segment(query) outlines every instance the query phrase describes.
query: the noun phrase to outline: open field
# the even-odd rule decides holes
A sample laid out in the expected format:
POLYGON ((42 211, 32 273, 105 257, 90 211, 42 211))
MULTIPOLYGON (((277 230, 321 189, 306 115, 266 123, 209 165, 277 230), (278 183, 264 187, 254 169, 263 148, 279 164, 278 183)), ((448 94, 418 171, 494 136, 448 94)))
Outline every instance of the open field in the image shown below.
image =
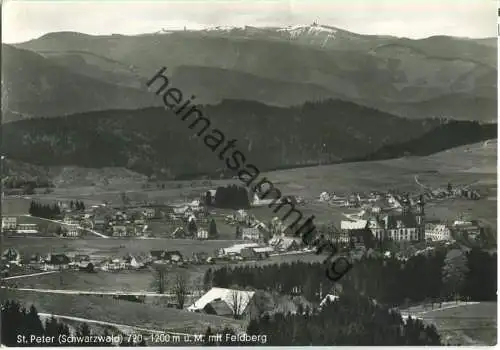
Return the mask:
MULTIPOLYGON (((274 171, 261 174, 271 180, 284 195, 300 195, 306 199, 308 205, 300 207, 304 217, 315 215, 317 223, 331 221, 338 223, 349 209, 332 207, 316 201, 322 191, 332 191, 338 194, 395 189, 402 191, 418 192, 422 189, 415 181, 416 174, 422 184, 433 188, 445 187, 449 181, 454 185, 469 185, 480 192, 482 196, 480 201, 450 200, 427 205, 429 217, 440 216, 452 218, 464 213, 479 219, 496 228, 496 174, 497 140, 489 141, 460 147, 424 157, 411 157, 380 161, 349 163, 274 171)), ((29 196, 45 201, 53 201, 57 199, 81 199, 87 204, 95 204, 107 201, 113 204, 121 204, 121 193, 125 191, 130 200, 139 202, 148 201, 167 204, 183 203, 199 197, 200 193, 218 186, 230 184, 241 184, 239 180, 228 180, 163 181, 164 189, 158 189, 153 183, 152 188, 144 189, 136 181, 129 189, 120 191, 116 187, 90 186, 85 182, 78 188, 77 183, 65 184, 64 188, 56 188, 53 193, 29 196)), ((2 211, 6 214, 21 214, 28 210, 29 200, 17 198, 9 198, 4 201, 2 211)), ((284 213, 275 213, 267 207, 251 208, 251 210, 262 222, 284 213)), ((233 233, 231 229, 218 222, 223 237, 230 238, 233 233)))
POLYGON ((112 299, 101 297, 64 295, 56 294, 45 294, 33 292, 17 291, 1 289, 2 299, 16 299, 28 307, 33 303, 39 312, 71 316, 142 327, 142 328, 185 333, 205 333, 207 327, 223 327, 227 325, 234 327, 243 327, 245 322, 223 317, 190 312, 171 308, 162 307, 158 305, 138 303, 112 299))
MULTIPOLYGON (((496 213, 496 201, 485 199, 489 197, 496 198, 496 140, 459 147, 425 157, 412 157, 380 161, 349 163, 274 171, 261 174, 271 180, 283 194, 303 196, 308 202, 307 208, 301 207, 305 217, 314 214, 319 222, 329 219, 332 212, 342 211, 342 208, 330 208, 320 203, 311 203, 324 191, 332 191, 337 193, 364 192, 393 189, 416 192, 420 190, 420 186, 415 182, 415 175, 419 176, 420 182, 427 186, 436 187, 444 187, 449 181, 453 184, 472 184, 472 188, 479 190, 483 198, 471 205, 471 214, 479 215, 487 208, 491 208, 482 216, 489 222, 496 222, 496 216, 492 219, 491 213, 496 213)), ((160 203, 178 203, 192 200, 208 189, 231 183, 240 184, 239 180, 229 180, 164 181, 165 189, 152 188, 148 189, 140 189, 136 184, 125 191, 131 201, 156 201, 160 203)), ((87 185, 79 187, 72 183, 73 187, 56 188, 53 193, 46 195, 33 195, 32 198, 45 198, 45 200, 66 199, 79 199, 94 204, 105 200, 117 204, 121 204, 121 191, 114 189, 87 185)), ((29 201, 23 204, 16 203, 16 199, 7 199, 2 210, 6 213, 28 209, 29 201)), ((256 213, 268 217, 276 216, 268 207, 251 209, 256 213)), ((445 203, 454 213, 463 209, 460 204, 455 210, 454 203, 445 203)), ((337 218, 338 214, 334 214, 333 220, 337 218)))
POLYGON ((497 302, 481 302, 476 304, 472 304, 446 308, 442 310, 430 311, 423 312, 418 316, 423 318, 424 320, 435 324, 442 338, 442 342, 448 342, 452 344, 473 345, 495 345, 497 342, 497 302))
MULTIPOLYGON (((126 270, 118 272, 106 272, 100 271, 92 274, 76 271, 66 271, 49 274, 43 274, 26 278, 19 278, 12 281, 19 288, 42 289, 66 289, 87 291, 91 291, 156 292, 152 285, 153 277, 152 271, 148 269, 142 270, 126 270)), ((290 263, 295 261, 312 262, 322 262, 326 259, 326 255, 306 254, 292 254, 288 255, 273 256, 267 259, 259 261, 248 261, 236 263, 222 262, 212 265, 191 265, 186 268, 182 268, 173 266, 169 266, 169 272, 167 275, 167 290, 173 285, 172 280, 177 273, 184 273, 188 276, 190 290, 200 290, 202 286, 203 277, 207 269, 217 269, 225 266, 230 267, 234 267, 248 265, 253 265, 260 266, 279 263, 290 263)))

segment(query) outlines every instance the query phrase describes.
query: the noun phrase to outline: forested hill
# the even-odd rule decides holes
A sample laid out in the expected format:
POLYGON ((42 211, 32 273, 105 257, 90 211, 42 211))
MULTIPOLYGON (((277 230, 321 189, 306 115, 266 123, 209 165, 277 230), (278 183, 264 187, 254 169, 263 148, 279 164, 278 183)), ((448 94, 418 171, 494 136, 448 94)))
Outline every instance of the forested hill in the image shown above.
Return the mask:
POLYGON ((476 122, 450 121, 449 123, 443 124, 421 136, 405 142, 392 144, 384 146, 360 160, 376 160, 394 158, 405 156, 425 156, 458 146, 479 142, 485 140, 497 138, 497 124, 480 124, 476 122))
MULTIPOLYGON (((46 165, 75 165, 91 167, 124 166, 145 174, 162 173, 173 177, 189 174, 211 173, 224 168, 226 164, 209 150, 195 134, 199 130, 189 130, 190 121, 183 121, 172 112, 161 108, 147 108, 136 110, 114 110, 86 113, 56 118, 44 118, 19 121, 2 125, 2 139, 4 152, 11 158, 31 163, 46 165)), ((237 139, 236 147, 245 154, 247 161, 262 170, 332 162, 363 155, 386 144, 401 142, 420 136, 438 125, 439 120, 407 120, 348 102, 333 100, 320 103, 307 103, 299 107, 278 108, 250 101, 231 100, 215 105, 208 105, 200 108, 211 121, 212 127, 221 130, 225 135, 226 140, 237 139)))
MULTIPOLYGON (((128 168, 144 174, 162 174, 167 178, 177 178, 190 175, 213 174, 225 170, 225 162, 218 157, 219 151, 212 153, 195 134, 198 130, 189 130, 190 121, 183 121, 171 111, 155 107, 137 110, 114 110, 84 113, 57 118, 44 118, 19 121, 2 125, 2 140, 4 153, 12 159, 43 165, 72 165, 90 167, 119 166, 128 168)), ((363 157, 384 146, 403 143, 422 136, 444 123, 439 120, 409 120, 340 100, 332 100, 316 103, 307 103, 298 107, 273 107, 251 101, 229 100, 216 105, 199 107, 211 121, 211 126, 222 131, 226 140, 237 139, 236 148, 245 154, 247 161, 262 170, 337 162, 363 157)), ((463 127, 467 129, 468 122, 462 122, 463 127)))

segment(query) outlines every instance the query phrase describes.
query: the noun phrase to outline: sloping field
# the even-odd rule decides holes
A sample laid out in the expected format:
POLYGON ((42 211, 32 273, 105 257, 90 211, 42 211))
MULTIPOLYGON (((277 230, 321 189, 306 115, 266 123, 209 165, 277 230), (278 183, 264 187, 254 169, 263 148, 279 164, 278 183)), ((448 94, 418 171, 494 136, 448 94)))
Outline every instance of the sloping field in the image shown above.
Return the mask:
POLYGON ((441 335, 442 342, 452 345, 495 345, 497 342, 497 302, 479 302, 481 303, 462 305, 455 305, 455 308, 452 302, 441 310, 429 310, 421 312, 416 311, 416 315, 425 321, 435 324, 437 329, 441 335))
POLYGON ((199 333, 204 334, 208 326, 222 328, 226 325, 233 327, 244 327, 244 322, 228 318, 185 311, 148 304, 138 303, 91 296, 78 296, 7 290, 2 289, 2 299, 16 299, 28 307, 33 303, 39 312, 70 316, 141 327, 147 329, 160 330, 183 333, 199 333))

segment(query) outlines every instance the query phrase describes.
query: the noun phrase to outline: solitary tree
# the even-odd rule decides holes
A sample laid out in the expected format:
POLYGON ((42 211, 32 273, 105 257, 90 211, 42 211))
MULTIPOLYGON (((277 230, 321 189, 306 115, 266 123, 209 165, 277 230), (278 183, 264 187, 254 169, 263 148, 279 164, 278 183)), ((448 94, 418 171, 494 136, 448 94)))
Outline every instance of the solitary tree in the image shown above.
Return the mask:
POLYGON ((211 289, 213 281, 213 272, 211 268, 210 268, 205 272, 203 280, 203 287, 204 291, 207 291, 211 289))
POLYGON ((208 234, 210 238, 216 238, 218 234, 217 229, 216 223, 215 222, 213 218, 212 218, 210 222, 209 227, 208 234))
POLYGON ((157 293, 160 294, 164 294, 166 289, 167 279, 167 269, 165 265, 155 264, 153 267, 153 277, 152 286, 157 293))
POLYGON ((207 191, 205 194, 205 196, 204 201, 206 206, 211 206, 213 205, 212 200, 212 196, 210 191, 207 191))
POLYGON ((228 303, 232 311, 233 317, 233 318, 237 319, 241 318, 242 315, 244 310, 245 305, 244 304, 244 292, 237 290, 232 290, 231 294, 230 295, 230 299, 228 303))
POLYGON ((178 306, 179 310, 184 308, 185 301, 189 291, 188 288, 188 279, 185 273, 180 273, 180 272, 175 275, 175 276, 172 293, 175 294, 177 301, 178 306))

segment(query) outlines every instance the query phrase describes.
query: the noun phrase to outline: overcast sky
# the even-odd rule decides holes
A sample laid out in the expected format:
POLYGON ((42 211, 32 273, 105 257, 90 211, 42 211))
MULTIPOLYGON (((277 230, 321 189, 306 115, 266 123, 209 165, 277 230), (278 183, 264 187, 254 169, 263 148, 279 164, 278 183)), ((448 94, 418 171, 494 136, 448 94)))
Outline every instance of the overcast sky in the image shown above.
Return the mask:
POLYGON ((7 0, 2 9, 2 42, 12 43, 25 41, 53 31, 75 31, 91 34, 109 34, 113 33, 132 34, 155 32, 162 28, 169 29, 198 29, 210 26, 237 26, 242 25, 265 26, 281 26, 317 23, 338 27, 359 33, 370 34, 385 34, 415 38, 421 38, 433 35, 450 35, 466 37, 486 37, 497 36, 497 4, 495 0, 281 0, 277 1, 265 0, 246 0, 176 1, 170 0, 149 2, 115 1, 55 1, 49 2, 41 1, 7 0))

